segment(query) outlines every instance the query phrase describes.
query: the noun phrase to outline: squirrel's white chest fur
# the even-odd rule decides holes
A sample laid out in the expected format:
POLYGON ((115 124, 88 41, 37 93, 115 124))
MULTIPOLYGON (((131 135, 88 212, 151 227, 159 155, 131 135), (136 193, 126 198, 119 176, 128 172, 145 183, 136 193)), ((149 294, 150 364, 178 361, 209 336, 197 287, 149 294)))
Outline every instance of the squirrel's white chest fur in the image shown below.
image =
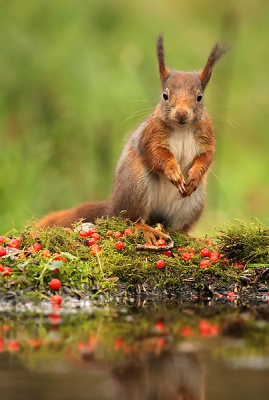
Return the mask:
MULTIPOLYGON (((181 230, 198 211, 203 207, 205 194, 205 181, 203 180, 195 192, 190 196, 184 198, 180 197, 179 191, 167 178, 164 174, 159 174, 156 180, 152 180, 148 189, 149 191, 149 210, 152 215, 156 214, 165 220, 169 227, 176 230, 181 230)), ((186 128, 185 129, 179 128, 179 131, 175 131, 169 142, 169 147, 181 169, 186 181, 188 176, 188 172, 192 165, 193 160, 200 152, 199 144, 195 139, 193 133, 186 128)))
POLYGON ((190 168, 194 158, 199 154, 200 150, 199 144, 196 139, 192 131, 185 128, 179 128, 174 132, 169 141, 169 146, 173 154, 176 161, 179 165, 181 169, 186 178, 189 170, 185 170, 190 168))

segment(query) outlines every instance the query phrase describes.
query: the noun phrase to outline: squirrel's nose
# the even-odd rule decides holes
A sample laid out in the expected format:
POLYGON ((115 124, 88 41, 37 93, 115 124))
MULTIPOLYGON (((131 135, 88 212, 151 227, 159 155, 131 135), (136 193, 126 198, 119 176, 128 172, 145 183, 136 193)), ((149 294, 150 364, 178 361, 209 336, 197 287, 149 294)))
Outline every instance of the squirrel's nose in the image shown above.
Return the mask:
POLYGON ((176 117, 181 120, 182 120, 187 116, 188 112, 186 111, 177 111, 176 113, 176 117))

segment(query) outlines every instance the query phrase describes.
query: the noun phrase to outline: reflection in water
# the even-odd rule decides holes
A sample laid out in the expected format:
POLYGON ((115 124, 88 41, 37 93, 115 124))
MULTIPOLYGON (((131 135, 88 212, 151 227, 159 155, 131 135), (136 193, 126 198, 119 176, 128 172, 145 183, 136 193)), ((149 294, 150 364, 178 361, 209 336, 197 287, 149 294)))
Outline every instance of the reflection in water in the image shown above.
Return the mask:
POLYGON ((143 359, 141 363, 135 359, 127 366, 114 372, 115 381, 119 384, 116 398, 120 400, 135 399, 176 400, 201 400, 204 398, 203 393, 203 376, 201 366, 196 355, 192 354, 184 354, 176 352, 164 352, 159 357, 153 356, 149 356, 143 359))
POLYGON ((256 309, 253 315, 249 312, 240 313, 236 310, 199 308, 185 306, 169 307, 162 306, 143 309, 108 309, 89 314, 85 313, 68 314, 62 310, 52 310, 48 315, 40 314, 31 316, 0 314, 0 400, 41 400, 45 399, 88 400, 206 400, 234 398, 238 400, 250 400, 256 396, 261 400, 268 399, 269 388, 265 361, 269 354, 269 343, 268 310, 259 315, 256 309), (242 365, 241 360, 254 360, 259 367, 259 371, 249 362, 242 365))
POLYGON ((91 356, 83 355, 81 362, 82 365, 96 371, 101 368, 107 372, 112 379, 113 394, 108 398, 122 400, 200 400, 204 399, 203 378, 203 373, 200 361, 194 352, 183 352, 175 348, 172 350, 167 348, 162 341, 162 350, 158 343, 159 339, 153 338, 149 338, 144 341, 135 344, 134 349, 120 364, 115 367, 110 367, 105 363, 100 364, 94 362, 91 356), (139 349, 137 352, 137 344, 139 344, 139 349))

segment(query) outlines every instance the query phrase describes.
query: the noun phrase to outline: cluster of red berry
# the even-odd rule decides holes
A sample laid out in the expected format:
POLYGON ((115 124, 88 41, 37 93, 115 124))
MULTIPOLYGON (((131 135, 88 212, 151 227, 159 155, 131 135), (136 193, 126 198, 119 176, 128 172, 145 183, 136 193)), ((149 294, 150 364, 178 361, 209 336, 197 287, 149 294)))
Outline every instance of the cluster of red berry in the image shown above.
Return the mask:
MULTIPOLYGON (((94 255, 99 252, 101 251, 101 247, 98 243, 101 237, 99 233, 98 232, 97 233, 95 228, 92 228, 88 230, 82 230, 79 232, 79 236, 83 238, 88 238, 87 243, 91 249, 91 254, 94 255)), ((124 233, 120 231, 115 232, 111 231, 108 231, 105 236, 108 237, 110 236, 116 239, 119 239, 124 236, 129 236, 134 234, 133 230, 129 228, 128 228, 124 230, 124 233)), ((115 244, 115 248, 118 250, 122 250, 125 248, 125 244, 122 240, 118 240, 115 244)))
MULTIPOLYGON (((2 246, 4 246, 6 244, 8 248, 13 249, 19 249, 20 247, 20 242, 21 242, 20 238, 15 239, 11 239, 4 236, 0 236, 0 258, 6 256, 8 253, 6 248, 2 246)), ((8 266, 3 266, 1 263, 0 265, 0 272, 1 272, 3 276, 7 277, 11 275, 13 271, 12 272, 12 268, 8 266)))
MULTIPOLYGON (((199 263, 200 268, 201 267, 206 267, 206 268, 210 266, 211 262, 215 263, 219 261, 221 257, 221 254, 217 251, 212 251, 207 248, 202 248, 199 253, 203 258, 199 263)), ((197 253, 195 249, 191 248, 178 247, 177 250, 177 254, 180 254, 181 259, 185 261, 190 261, 196 254, 197 253)), ((165 260, 161 259, 159 259, 156 263, 157 268, 162 268, 166 265, 165 260)), ((168 257, 172 256, 172 250, 167 250, 169 251, 165 251, 161 254, 168 256, 168 257)), ((164 246, 166 243, 164 239, 161 239, 156 242, 160 246, 164 246)))

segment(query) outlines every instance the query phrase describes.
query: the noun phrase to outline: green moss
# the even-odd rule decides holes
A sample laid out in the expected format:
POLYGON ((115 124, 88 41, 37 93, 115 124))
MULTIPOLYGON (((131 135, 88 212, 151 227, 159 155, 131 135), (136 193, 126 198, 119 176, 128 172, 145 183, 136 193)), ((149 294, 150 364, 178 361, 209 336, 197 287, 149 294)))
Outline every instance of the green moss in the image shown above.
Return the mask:
POLYGON ((218 230, 218 234, 216 240, 222 253, 231 260, 235 262, 250 263, 248 262, 259 263, 269 263, 269 228, 261 224, 258 220, 252 221, 242 221, 238 220, 236 224, 228 224, 223 228, 218 230))
MULTIPOLYGON (((255 269, 258 264, 269 265, 269 230, 258 222, 238 222, 219 230, 215 240, 217 244, 206 246, 211 250, 220 251, 226 259, 221 258, 218 262, 211 262, 209 269, 198 266, 202 258, 200 251, 206 244, 202 241, 193 239, 185 235, 173 233, 171 236, 175 244, 172 254, 168 256, 158 252, 140 251, 136 249, 137 244, 145 242, 142 234, 137 234, 131 222, 120 217, 108 219, 101 218, 96 221, 96 231, 101 235, 98 244, 102 249, 96 254, 92 254, 92 249, 87 245, 88 239, 80 237, 77 231, 65 229, 60 227, 44 228, 37 228, 34 224, 13 235, 21 239, 20 254, 2 258, 1 264, 12 268, 12 275, 6 276, 0 275, 1 285, 5 291, 12 290, 32 291, 43 296, 50 296, 49 284, 50 280, 56 277, 61 280, 62 286, 60 293, 64 292, 82 297, 91 294, 111 292, 118 289, 120 283, 125 291, 153 293, 167 293, 167 290, 178 294, 187 289, 202 291, 209 286, 218 287, 225 287, 232 282, 238 282, 239 277, 244 272, 232 263, 237 262, 245 264, 251 263, 249 268, 255 269), (28 249, 35 243, 41 243, 42 251, 34 252, 28 249), (158 269, 155 264, 161 257, 165 262, 165 267, 158 269), (117 250, 115 244, 120 239, 125 245, 124 250, 117 250), (188 260, 183 259, 182 252, 193 252, 193 256, 188 260), (125 228, 131 228, 134 233, 130 235, 124 234, 125 228), (123 232, 123 237, 115 238, 115 232, 123 232), (55 253, 59 253, 62 260, 54 260, 55 253), (44 257, 44 250, 50 250, 49 257, 44 257)), ((7 249, 8 239, 3 244, 7 249)))

